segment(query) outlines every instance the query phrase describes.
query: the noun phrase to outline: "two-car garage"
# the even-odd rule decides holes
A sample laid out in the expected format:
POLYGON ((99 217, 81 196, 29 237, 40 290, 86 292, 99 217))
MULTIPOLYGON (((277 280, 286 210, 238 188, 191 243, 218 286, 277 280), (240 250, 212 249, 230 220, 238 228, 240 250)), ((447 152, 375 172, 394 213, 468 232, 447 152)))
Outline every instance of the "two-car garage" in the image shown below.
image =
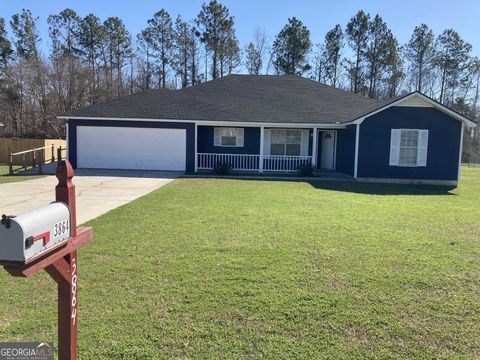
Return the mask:
POLYGON ((162 123, 162 127, 158 127, 151 123, 146 126, 127 126, 123 123, 119 126, 104 126, 105 124, 76 124, 70 120, 69 125, 69 156, 77 168, 107 169, 144 170, 182 171, 190 170, 188 165, 188 137, 189 127, 178 128, 168 127, 168 123, 162 123))

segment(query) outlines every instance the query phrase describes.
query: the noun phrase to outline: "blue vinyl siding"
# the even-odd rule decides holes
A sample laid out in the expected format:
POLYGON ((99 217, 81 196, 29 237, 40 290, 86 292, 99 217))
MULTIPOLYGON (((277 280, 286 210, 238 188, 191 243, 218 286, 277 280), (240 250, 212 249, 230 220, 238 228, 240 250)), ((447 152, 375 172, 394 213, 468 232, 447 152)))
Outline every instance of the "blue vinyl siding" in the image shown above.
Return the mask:
MULTIPOLYGON (((197 131, 198 136, 197 143, 197 153, 217 153, 240 154, 260 154, 260 127, 244 127, 244 147, 230 147, 214 146, 214 130, 215 126, 198 126, 197 131)), ((312 137, 313 132, 311 128, 309 131, 309 145, 308 154, 312 156, 313 136, 312 137)))
POLYGON ((355 149, 356 129, 356 125, 348 125, 345 129, 341 129, 337 130, 336 163, 336 171, 342 173, 352 176, 354 176, 355 149))
POLYGON ((459 149, 461 137, 461 122, 434 108, 426 107, 391 107, 366 119, 360 126, 358 177, 373 178, 415 179, 430 180, 457 180, 458 172, 459 149), (389 165, 391 129, 429 129, 427 160, 427 167, 402 167, 389 165))
POLYGON ((244 147, 230 147, 214 146, 214 126, 198 126, 197 131, 197 153, 217 153, 240 154, 259 154, 260 150, 260 127, 244 127, 244 147))
POLYGON ((77 168, 77 126, 91 126, 114 127, 154 128, 186 129, 186 172, 193 172, 195 169, 195 124, 191 123, 171 122, 139 121, 98 120, 69 119, 68 124, 68 144, 69 160, 73 167, 77 168))

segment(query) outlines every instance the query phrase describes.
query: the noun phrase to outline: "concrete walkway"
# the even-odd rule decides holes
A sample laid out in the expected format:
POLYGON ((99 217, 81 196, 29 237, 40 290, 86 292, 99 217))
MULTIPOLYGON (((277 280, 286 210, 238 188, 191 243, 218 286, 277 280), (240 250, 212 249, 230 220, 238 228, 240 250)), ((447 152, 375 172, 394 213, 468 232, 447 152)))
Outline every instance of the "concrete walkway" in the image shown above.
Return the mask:
MULTIPOLYGON (((83 170, 76 170, 73 180, 76 186, 77 204, 77 224, 80 225, 105 213, 153 191, 172 181, 182 174, 177 172, 105 170, 83 170)), ((55 187, 58 181, 55 176, 47 176, 43 178, 4 184, 0 184, 0 214, 15 215, 47 204, 55 199, 55 187)))

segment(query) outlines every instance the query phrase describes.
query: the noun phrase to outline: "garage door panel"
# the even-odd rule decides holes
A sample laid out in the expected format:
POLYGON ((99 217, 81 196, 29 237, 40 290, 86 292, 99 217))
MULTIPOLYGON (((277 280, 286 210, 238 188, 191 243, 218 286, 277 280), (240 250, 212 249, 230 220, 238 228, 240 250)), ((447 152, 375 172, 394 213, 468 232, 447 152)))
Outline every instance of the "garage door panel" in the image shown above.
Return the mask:
POLYGON ((184 171, 186 162, 186 129, 147 128, 78 126, 77 131, 77 167, 82 168, 116 169, 151 170, 167 170, 184 171))

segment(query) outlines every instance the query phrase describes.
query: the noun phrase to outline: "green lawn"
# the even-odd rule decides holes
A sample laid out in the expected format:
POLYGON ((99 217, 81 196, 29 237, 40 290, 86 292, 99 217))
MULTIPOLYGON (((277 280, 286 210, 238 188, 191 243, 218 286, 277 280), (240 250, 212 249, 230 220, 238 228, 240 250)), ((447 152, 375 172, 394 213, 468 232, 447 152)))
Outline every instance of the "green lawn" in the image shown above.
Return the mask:
MULTIPOLYGON (((384 359, 480 358, 480 169, 464 169, 461 187, 450 191, 440 188, 349 183, 218 180, 212 179, 180 179, 128 205, 115 210, 89 223, 95 230, 94 240, 79 252, 80 325, 79 342, 80 359, 256 358, 351 359, 369 358, 384 359)), ((44 272, 31 279, 10 278, 4 270, 0 274, 0 341, 56 341, 56 287, 44 272)))
POLYGON ((8 165, 0 165, 0 184, 8 183, 12 182, 16 182, 34 179, 36 178, 43 177, 40 175, 16 175, 10 176, 9 174, 9 170, 8 165))

